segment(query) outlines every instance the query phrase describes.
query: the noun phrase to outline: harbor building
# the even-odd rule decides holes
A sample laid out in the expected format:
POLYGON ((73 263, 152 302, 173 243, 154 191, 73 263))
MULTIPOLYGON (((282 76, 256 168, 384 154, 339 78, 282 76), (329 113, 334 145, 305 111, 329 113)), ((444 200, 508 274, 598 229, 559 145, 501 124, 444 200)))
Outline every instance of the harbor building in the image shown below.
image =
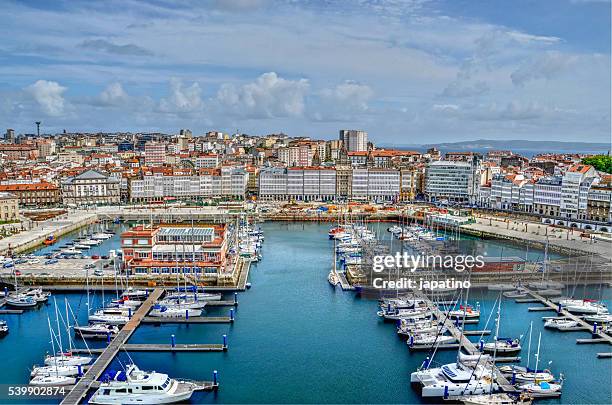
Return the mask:
POLYGON ((228 247, 227 228, 225 224, 218 224, 210 225, 198 224, 193 226, 169 225, 149 226, 143 225, 135 227, 121 234, 121 245, 123 252, 123 263, 125 271, 129 274, 174 274, 178 273, 195 275, 202 274, 207 276, 216 275, 224 271, 228 260, 227 255, 228 247))

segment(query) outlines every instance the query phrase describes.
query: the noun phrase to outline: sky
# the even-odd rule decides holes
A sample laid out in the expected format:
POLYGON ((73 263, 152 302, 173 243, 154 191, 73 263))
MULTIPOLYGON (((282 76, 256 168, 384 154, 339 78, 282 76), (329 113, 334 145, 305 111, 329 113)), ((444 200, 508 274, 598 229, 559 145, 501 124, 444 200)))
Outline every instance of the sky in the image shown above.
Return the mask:
POLYGON ((131 0, 83 1, 3 1, 0 10, 0 128, 13 128, 19 133, 35 133, 34 121, 42 121, 41 132, 117 131, 177 133, 183 127, 200 134, 213 130, 261 135, 275 132, 324 139, 336 138, 339 129, 364 129, 375 143, 391 144, 422 144, 482 139, 519 139, 592 142, 611 142, 611 0, 318 0, 158 0, 145 2, 131 0))

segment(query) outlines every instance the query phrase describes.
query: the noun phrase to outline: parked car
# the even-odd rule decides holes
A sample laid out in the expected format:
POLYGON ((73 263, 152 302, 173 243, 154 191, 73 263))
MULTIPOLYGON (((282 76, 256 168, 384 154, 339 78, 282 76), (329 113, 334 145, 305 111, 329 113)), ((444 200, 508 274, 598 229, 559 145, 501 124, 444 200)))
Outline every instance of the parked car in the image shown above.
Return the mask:
POLYGON ((53 258, 48 260, 47 260, 43 263, 46 265, 48 265, 58 263, 58 259, 53 258))
POLYGON ((97 276, 103 276, 104 274, 104 272, 100 269, 98 269, 94 271, 94 275, 97 276))
POLYGON ((93 263, 89 263, 85 265, 84 268, 87 269, 91 269, 96 268, 96 265, 93 263))

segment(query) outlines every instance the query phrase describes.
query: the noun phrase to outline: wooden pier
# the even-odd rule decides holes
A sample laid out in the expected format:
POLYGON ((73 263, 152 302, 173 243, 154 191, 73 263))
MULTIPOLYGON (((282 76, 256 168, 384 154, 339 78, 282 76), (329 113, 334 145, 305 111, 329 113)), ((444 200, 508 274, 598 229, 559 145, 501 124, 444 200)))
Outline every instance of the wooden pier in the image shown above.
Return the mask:
POLYGON ((354 288, 355 287, 351 286, 346 277, 346 274, 343 272, 337 272, 340 282, 341 287, 343 291, 352 290, 354 290, 354 288))
POLYGON ((186 318, 175 318, 153 317, 148 316, 143 318, 141 322, 144 324, 167 324, 171 323, 176 324, 194 324, 217 323, 232 323, 233 319, 230 317, 221 317, 201 316, 197 316, 186 318))
POLYGON ((242 260, 242 263, 240 273, 238 280, 237 287, 236 289, 239 291, 245 291, 246 289, 246 285, 248 281, 248 277, 250 270, 251 265, 251 261, 249 260, 242 260))
POLYGON ((218 301, 207 301, 206 303, 206 307, 228 306, 237 306, 238 302, 235 300, 222 300, 218 301))
POLYGON ((491 330, 464 330, 463 333, 466 336, 472 336, 485 335, 489 335, 492 333, 491 330))
POLYGON ((65 397, 61 403, 65 405, 69 404, 76 405, 85 397, 95 381, 99 378, 121 349, 127 342, 146 315, 163 294, 164 290, 160 288, 156 288, 135 312, 132 317, 104 350, 97 358, 95 362, 74 387, 65 397))
MULTIPOLYGON (((119 351, 136 352, 212 352, 227 351, 227 346, 223 344, 174 344, 176 345, 168 344, 125 344, 120 347, 119 351)), ((72 352, 76 354, 102 354, 105 349, 73 349, 72 352)))
MULTIPOLYGON (((559 304, 556 304, 550 300, 545 298, 533 291, 528 289, 525 289, 527 293, 544 305, 547 308, 552 311, 556 311, 558 315, 563 317, 563 318, 572 320, 578 323, 581 326, 576 327, 575 331, 589 331, 593 337, 592 339, 578 339, 576 343, 607 343, 612 345, 612 336, 598 329, 594 334, 593 331, 593 326, 585 321, 585 320, 575 315, 564 309, 560 308, 559 304)), ((566 331, 574 331, 572 329, 566 331)))

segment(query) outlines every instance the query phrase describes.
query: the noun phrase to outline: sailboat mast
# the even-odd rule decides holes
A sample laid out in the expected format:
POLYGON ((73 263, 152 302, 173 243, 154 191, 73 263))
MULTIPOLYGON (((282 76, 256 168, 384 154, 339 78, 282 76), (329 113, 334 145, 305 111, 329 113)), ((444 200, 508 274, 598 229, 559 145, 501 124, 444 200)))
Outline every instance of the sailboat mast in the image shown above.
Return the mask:
POLYGON ((541 331, 539 334, 538 343, 538 347, 536 357, 536 362, 535 373, 537 373, 538 369, 539 362, 540 358, 540 351, 541 335, 541 331))
POLYGON ((527 369, 529 368, 530 362, 530 355, 531 347, 532 335, 533 321, 530 322, 529 337, 528 347, 527 358, 527 369))
POLYGON ((65 298, 65 304, 66 318, 66 322, 67 334, 69 345, 69 351, 71 352, 73 348, 72 346, 72 342, 70 330, 70 321, 68 309, 68 302, 66 296, 65 298))
POLYGON ((48 326, 51 340, 52 350, 55 366, 56 373, 56 377, 58 376, 57 361, 56 350, 55 352, 54 338, 53 331, 52 330, 49 315, 48 318, 48 326))
POLYGON ((58 333, 59 349, 63 357, 63 350, 61 333, 60 328, 59 317, 59 313, 57 303, 55 297, 54 298, 55 310, 57 326, 58 333))

